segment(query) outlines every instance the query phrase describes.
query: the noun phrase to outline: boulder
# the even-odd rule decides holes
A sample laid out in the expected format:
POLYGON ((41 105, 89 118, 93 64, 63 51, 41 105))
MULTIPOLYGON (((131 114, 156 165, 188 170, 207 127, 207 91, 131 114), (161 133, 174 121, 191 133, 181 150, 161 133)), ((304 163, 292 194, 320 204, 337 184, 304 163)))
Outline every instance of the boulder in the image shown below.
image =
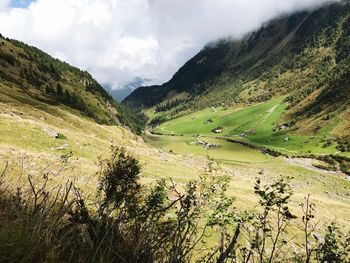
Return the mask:
POLYGON ((49 137, 56 139, 59 137, 59 133, 57 131, 48 129, 44 129, 44 130, 47 134, 49 137))

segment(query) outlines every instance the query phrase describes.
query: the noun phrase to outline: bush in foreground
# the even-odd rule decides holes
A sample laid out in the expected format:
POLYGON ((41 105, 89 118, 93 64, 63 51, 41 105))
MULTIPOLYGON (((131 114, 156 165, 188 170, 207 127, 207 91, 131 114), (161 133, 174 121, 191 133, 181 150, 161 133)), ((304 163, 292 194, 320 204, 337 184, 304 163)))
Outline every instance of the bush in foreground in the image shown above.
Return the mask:
POLYGON ((43 184, 34 183, 32 178, 28 176, 28 189, 18 189, 14 192, 9 190, 6 180, 6 166, 0 178, 1 191, 0 206, 0 262, 7 262, 243 262, 349 262, 349 247, 350 240, 340 233, 335 225, 331 224, 326 230, 324 237, 315 234, 318 223, 314 218, 314 206, 308 197, 302 207, 303 214, 300 234, 304 236, 304 242, 294 241, 291 231, 296 232, 292 222, 298 219, 290 212, 289 203, 292 193, 288 178, 281 178, 271 184, 264 184, 258 178, 254 190, 259 198, 259 205, 255 212, 242 212, 233 207, 234 199, 226 195, 229 181, 228 177, 215 175, 216 168, 212 163, 197 180, 189 182, 185 185, 178 185, 173 181, 159 180, 152 187, 140 184, 140 166, 137 160, 128 154, 125 149, 114 147, 112 151, 111 159, 100 161, 99 184, 93 204, 88 203, 71 182, 56 190, 47 190, 48 175, 44 176, 43 184))

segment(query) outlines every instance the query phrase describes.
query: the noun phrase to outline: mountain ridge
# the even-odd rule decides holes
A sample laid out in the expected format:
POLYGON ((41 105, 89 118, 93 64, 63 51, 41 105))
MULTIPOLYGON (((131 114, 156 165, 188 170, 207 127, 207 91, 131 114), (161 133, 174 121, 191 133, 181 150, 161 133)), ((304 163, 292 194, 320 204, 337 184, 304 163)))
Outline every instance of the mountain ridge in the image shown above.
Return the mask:
MULTIPOLYGON (((301 127, 313 117, 309 115, 313 110, 322 115, 344 115, 345 127, 350 127, 348 121, 348 99, 350 95, 347 87, 350 61, 349 56, 349 43, 350 5, 348 0, 324 6, 312 11, 303 11, 287 16, 279 17, 264 25, 258 30, 247 35, 239 41, 225 39, 207 46, 181 67, 171 80, 163 85, 147 87, 142 87, 136 90, 124 100, 123 104, 140 111, 153 111, 156 116, 164 120, 210 106, 220 106, 229 107, 237 103, 253 104, 264 101, 276 96, 287 96, 286 100, 290 105, 284 119, 296 119, 295 123, 300 124, 296 129, 304 130, 301 127), (341 92, 342 96, 335 97, 331 100, 337 104, 336 110, 332 109, 321 93, 334 94, 334 90, 341 92), (324 104, 324 109, 316 106, 324 104)), ((317 120, 315 126, 323 125, 321 121, 317 120)), ((337 135, 343 136, 345 129, 337 135)), ((306 132, 318 132, 310 129, 306 132)))
MULTIPOLYGON (((0 34, 0 75, 1 83, 6 86, 20 89, 24 93, 38 101, 53 105, 60 104, 72 109, 87 117, 92 119, 101 124, 116 125, 125 125, 137 132, 137 127, 125 111, 87 71, 83 71, 66 63, 52 57, 46 53, 35 47, 30 46, 22 42, 4 37, 0 34)), ((11 92, 6 96, 14 96, 11 92)))

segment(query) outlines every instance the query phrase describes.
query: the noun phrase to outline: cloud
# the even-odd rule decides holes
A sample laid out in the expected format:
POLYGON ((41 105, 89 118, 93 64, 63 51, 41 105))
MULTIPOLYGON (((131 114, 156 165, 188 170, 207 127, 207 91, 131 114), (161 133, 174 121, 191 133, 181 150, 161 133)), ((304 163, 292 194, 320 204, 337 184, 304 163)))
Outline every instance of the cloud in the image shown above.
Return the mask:
POLYGON ((219 38, 229 36, 237 38, 248 32, 257 28, 263 23, 280 14, 313 7, 330 1, 326 0, 193 0, 52 0, 37 0, 33 2, 26 8, 9 8, 9 0, 0 0, 0 31, 3 35, 23 41, 40 48, 52 55, 81 68, 89 70, 101 83, 109 83, 114 87, 119 87, 137 77, 153 79, 155 83, 160 83, 169 79, 176 70, 207 43, 219 38))
POLYGON ((7 11, 10 5, 10 0, 0 0, 0 12, 7 11))

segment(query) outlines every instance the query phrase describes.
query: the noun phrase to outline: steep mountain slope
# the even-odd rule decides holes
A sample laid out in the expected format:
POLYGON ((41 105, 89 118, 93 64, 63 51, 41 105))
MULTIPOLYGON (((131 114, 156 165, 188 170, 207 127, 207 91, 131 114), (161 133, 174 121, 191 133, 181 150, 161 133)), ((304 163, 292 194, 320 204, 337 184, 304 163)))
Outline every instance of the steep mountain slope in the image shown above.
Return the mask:
MULTIPOLYGON (((157 180, 161 185, 164 179, 171 179, 171 185, 177 185, 181 191, 187 187, 197 195, 197 190, 193 186, 193 179, 202 178, 205 183, 210 172, 233 179, 228 186, 228 197, 234 197, 237 211, 255 211, 258 199, 253 190, 257 175, 268 183, 279 180, 281 174, 293 177, 292 187, 295 194, 291 203, 292 213, 302 218, 299 204, 305 201, 305 196, 312 192, 312 203, 317 206, 316 215, 323 222, 332 222, 336 216, 339 228, 346 232, 350 227, 349 219, 350 207, 350 181, 342 174, 331 174, 316 169, 310 164, 306 167, 287 162, 283 157, 276 158, 246 147, 228 142, 220 148, 214 149, 210 153, 200 145, 193 144, 195 137, 168 136, 172 140, 172 144, 164 144, 162 136, 149 135, 159 148, 152 147, 141 138, 122 125, 112 125, 128 118, 92 78, 90 75, 52 58, 38 50, 15 41, 2 38, 0 42, 0 181, 2 197, 0 207, 0 258, 8 262, 38 260, 38 252, 47 261, 62 261, 57 258, 57 250, 62 254, 77 247, 81 248, 79 239, 88 245, 83 247, 82 253, 94 246, 104 254, 105 248, 101 241, 85 234, 91 229, 92 236, 97 235, 106 241, 104 230, 114 235, 109 226, 105 227, 94 219, 86 216, 91 211, 83 209, 82 214, 76 213, 70 204, 56 202, 57 198, 66 198, 70 189, 73 198, 78 198, 79 206, 86 204, 94 212, 96 201, 96 189, 99 185, 99 164, 106 165, 104 158, 108 156, 111 145, 126 147, 127 151, 139 160, 142 167, 140 181, 148 189, 155 191, 149 195, 150 207, 155 203, 155 209, 163 214, 163 210, 158 209, 159 199, 167 198, 171 203, 176 197, 173 190, 163 190, 152 187, 157 180), (72 228, 56 223, 62 220, 50 214, 46 217, 46 204, 52 209, 57 207, 64 220, 72 228), (56 235, 63 236, 62 243, 53 242, 56 235), (195 156, 187 153, 187 149, 197 148, 195 156), (101 226, 102 232, 94 232, 94 226, 101 226), (28 203, 24 202, 28 195, 33 197, 28 203), (25 206, 34 203, 35 210, 25 206), (219 166, 214 165, 211 158, 219 162, 219 166), (81 190, 84 202, 76 190, 81 190), (62 214, 63 209, 70 214, 62 214), (92 228, 85 228, 91 223, 92 228), (67 242, 67 235, 72 242, 67 242), (45 232, 41 236, 41 228, 45 232), (51 217, 55 222, 48 221, 51 217), (47 231, 48 227, 54 231, 47 231)), ((270 128, 274 119, 285 108, 282 104, 266 118, 264 127, 270 128)), ((170 106, 186 99, 188 92, 177 93, 172 91, 167 95, 174 100, 170 106)), ((230 122, 226 110, 211 112, 211 117, 230 122)), ((259 111, 265 112, 280 101, 272 101, 269 105, 260 104, 259 111)), ((250 111, 236 117, 243 121, 254 113, 254 108, 250 111)), ((215 237, 206 242, 217 244, 219 239, 215 237)), ((198 126, 191 117, 188 121, 198 130, 198 126)), ((201 126, 202 122, 197 114, 193 116, 201 126)), ((208 111, 203 113, 203 121, 208 119, 208 111)), ((113 238, 112 246, 111 253, 116 254, 113 238)), ((101 254, 93 251, 98 261, 101 254)), ((140 120, 140 116, 133 114, 132 118, 140 120)), ((208 140, 213 143, 223 143, 218 140, 208 140)), ((153 229, 153 220, 147 220, 153 229)), ((147 210, 141 203, 142 213, 147 210)), ((69 254, 67 261, 73 261, 69 254)), ((193 209, 195 218, 198 213, 193 209)), ((231 113, 238 109, 231 108, 231 113)), ((202 189, 202 183, 197 186, 202 189)), ((168 222, 165 227, 168 232, 168 222)), ((109 257, 105 262, 111 262, 109 257)), ((173 218, 170 214, 171 225, 173 218)))
MULTIPOLYGON (((16 177, 21 169, 23 173, 32 175, 39 181, 48 170, 50 174, 50 184, 65 183, 68 179, 73 180, 88 194, 90 188, 95 189, 97 182, 95 174, 98 167, 96 163, 100 156, 106 156, 109 152, 111 144, 125 147, 136 156, 145 167, 144 175, 151 175, 155 178, 165 175, 173 177, 185 174, 187 178, 193 173, 193 169, 200 170, 206 161, 197 165, 193 165, 192 160, 181 156, 176 156, 162 152, 145 144, 141 138, 128 128, 138 128, 127 118, 140 118, 136 115, 129 117, 98 83, 89 74, 51 57, 38 49, 26 45, 17 41, 1 37, 0 44, 0 174, 8 164, 7 177, 16 177), (172 171, 167 170, 171 162, 172 171), (61 167, 63 161, 65 168, 61 167)), ((14 185, 27 181, 27 178, 21 178, 14 185)))
POLYGON ((346 136, 346 130, 350 128, 349 115, 350 88, 348 88, 350 68, 350 36, 349 32, 350 24, 350 6, 346 1, 326 6, 317 10, 301 12, 288 16, 278 18, 265 25, 259 30, 248 35, 240 41, 225 39, 207 46, 179 70, 170 81, 161 86, 143 87, 138 89, 122 102, 129 107, 140 110, 150 109, 151 116, 159 116, 163 119, 172 118, 184 113, 212 106, 220 106, 229 107, 238 103, 252 104, 268 100, 278 96, 286 96, 285 101, 289 103, 288 110, 283 117, 285 121, 289 122, 302 132, 315 133, 318 127, 331 122, 336 115, 343 123, 342 129, 337 131, 339 136, 346 136))
MULTIPOLYGON (((112 98, 88 72, 80 70, 65 63, 51 57, 38 49, 15 40, 6 39, 0 35, 0 81, 3 93, 5 87, 11 87, 6 92, 7 96, 13 99, 19 99, 12 90, 19 89, 33 99, 38 101, 38 105, 42 103, 53 105, 65 105, 69 109, 74 109, 76 113, 93 119, 97 122, 103 124, 122 124, 127 125, 136 130, 137 128, 117 103, 112 98)), ((21 102, 26 104, 26 101, 21 102)))

